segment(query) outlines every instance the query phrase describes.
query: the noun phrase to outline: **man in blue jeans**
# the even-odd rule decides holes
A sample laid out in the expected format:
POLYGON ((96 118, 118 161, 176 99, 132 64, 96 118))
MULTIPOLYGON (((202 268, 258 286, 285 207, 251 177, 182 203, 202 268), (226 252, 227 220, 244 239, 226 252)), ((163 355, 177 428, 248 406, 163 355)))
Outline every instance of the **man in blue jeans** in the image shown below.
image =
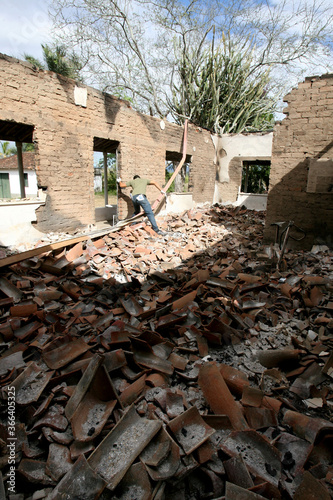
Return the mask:
POLYGON ((131 198, 133 203, 135 214, 136 215, 140 213, 141 208, 143 209, 145 214, 150 222, 152 226, 152 228, 157 234, 162 235, 166 234, 158 228, 153 211, 149 202, 146 196, 146 191, 147 185, 154 185, 162 194, 166 194, 159 185, 155 181, 151 181, 142 177, 141 179, 139 175, 135 175, 132 180, 127 182, 123 181, 119 177, 117 180, 119 187, 123 188, 128 187, 132 187, 131 198))

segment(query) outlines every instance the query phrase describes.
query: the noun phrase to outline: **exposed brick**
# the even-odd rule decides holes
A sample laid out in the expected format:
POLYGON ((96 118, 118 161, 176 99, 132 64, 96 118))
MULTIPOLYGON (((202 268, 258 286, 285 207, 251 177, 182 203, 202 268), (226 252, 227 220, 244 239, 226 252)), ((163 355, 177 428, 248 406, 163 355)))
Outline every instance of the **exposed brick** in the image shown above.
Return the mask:
MULTIPOLYGON (((165 161, 166 151, 182 153, 183 127, 167 122, 164 131, 160 127, 160 119, 137 113, 126 102, 87 86, 87 107, 76 105, 74 101, 75 82, 48 71, 34 71, 29 63, 0 54, 0 93, 1 99, 0 120, 26 123, 35 127, 34 136, 36 147, 36 171, 39 185, 47 188, 47 200, 45 206, 40 208, 37 213, 37 227, 42 230, 55 230, 72 229, 95 221, 93 181, 93 149, 94 137, 105 139, 119 143, 119 157, 118 172, 124 179, 132 178, 135 173, 148 177, 158 182, 162 187, 165 183, 165 161)), ((190 174, 194 202, 213 200, 215 181, 214 149, 210 132, 189 125, 187 149, 187 154, 191 156, 190 174)), ((119 199, 119 214, 121 218, 128 214, 128 205, 125 200, 119 199)), ((158 194, 155 188, 151 187, 146 193, 153 202, 158 194)))
MULTIPOLYGON (((288 119, 283 120, 274 130, 270 182, 264 238, 265 242, 274 241, 274 233, 271 227, 272 222, 293 220, 300 227, 306 231, 308 237, 298 245, 303 247, 310 246, 316 241, 325 241, 331 245, 333 240, 333 220, 329 209, 332 205, 333 199, 333 193, 329 192, 307 193, 307 185, 309 162, 309 158, 333 158, 333 109, 331 105, 332 95, 332 78, 323 76, 309 79, 302 83, 287 96, 288 104, 288 119)), ((290 246, 297 245, 290 240, 290 246)))

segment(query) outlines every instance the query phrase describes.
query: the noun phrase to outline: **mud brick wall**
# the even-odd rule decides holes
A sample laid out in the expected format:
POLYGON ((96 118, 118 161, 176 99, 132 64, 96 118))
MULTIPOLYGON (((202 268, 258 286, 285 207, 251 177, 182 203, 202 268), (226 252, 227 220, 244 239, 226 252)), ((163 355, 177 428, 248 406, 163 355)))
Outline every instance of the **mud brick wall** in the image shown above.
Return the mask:
MULTIPOLYGON (((274 222, 292 221, 306 232, 306 238, 298 243, 289 240, 289 247, 309 249, 315 243, 327 244, 332 247, 333 239, 333 164, 332 160, 333 156, 333 74, 314 77, 307 78, 288 94, 284 99, 289 105, 283 112, 288 116, 274 128, 270 182, 264 238, 265 244, 274 241, 275 229, 270 225, 274 222)), ((297 238, 301 233, 294 233, 297 238)))
MULTIPOLYGON (((124 180, 131 179, 136 174, 150 178, 165 186, 165 161, 166 151, 182 152, 183 127, 166 122, 164 130, 160 125, 160 119, 140 114, 131 109, 129 103, 51 72, 37 69, 28 63, 0 54, 0 121, 34 126, 33 139, 36 150, 36 171, 38 183, 47 193, 46 204, 37 210, 37 228, 43 231, 55 231, 72 230, 95 222, 93 161, 94 157, 94 137, 118 142, 118 175, 124 180), (78 87, 86 96, 86 102, 76 99, 78 87)), ((189 125, 187 148, 187 154, 191 156, 190 174, 194 202, 213 201, 215 177, 214 148, 210 133, 189 125)), ((129 190, 123 190, 119 197, 118 216, 123 219, 129 211, 129 190)), ((147 196, 153 202, 159 194, 155 187, 148 187, 147 196)))

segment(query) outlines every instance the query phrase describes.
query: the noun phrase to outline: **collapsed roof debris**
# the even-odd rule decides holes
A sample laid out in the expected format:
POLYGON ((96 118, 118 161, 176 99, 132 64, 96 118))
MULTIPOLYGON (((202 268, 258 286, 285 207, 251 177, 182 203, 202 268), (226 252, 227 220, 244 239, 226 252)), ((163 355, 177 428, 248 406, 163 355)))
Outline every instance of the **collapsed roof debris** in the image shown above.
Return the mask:
POLYGON ((113 233, 40 254, 2 268, 0 281, 1 335, 0 373, 2 393, 0 434, 3 489, 10 499, 171 499, 289 499, 332 498, 333 488, 333 353, 332 316, 333 254, 327 247, 317 246, 310 252, 285 251, 278 270, 279 248, 261 246, 265 214, 215 205, 190 210, 181 215, 161 218, 160 225, 169 234, 156 239, 142 221, 113 233), (15 393, 15 494, 9 490, 8 406, 10 394, 15 393))

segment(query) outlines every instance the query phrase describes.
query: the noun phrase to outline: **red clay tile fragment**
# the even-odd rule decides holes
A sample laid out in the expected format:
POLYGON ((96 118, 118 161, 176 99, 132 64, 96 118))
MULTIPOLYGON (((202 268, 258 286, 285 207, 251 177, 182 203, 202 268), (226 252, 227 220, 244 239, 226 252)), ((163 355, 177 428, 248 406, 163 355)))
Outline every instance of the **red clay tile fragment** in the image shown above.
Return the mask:
POLYGON ((54 374, 54 371, 45 371, 43 370, 33 362, 10 384, 15 387, 15 393, 16 403, 20 405, 27 405, 38 400, 43 391, 54 374))
POLYGON ((216 414, 224 414, 228 416, 234 429, 241 430, 248 428, 248 425, 243 415, 239 405, 236 402, 230 392, 216 364, 214 363, 206 363, 200 367, 199 372, 198 382, 203 392, 203 394, 212 411, 216 414))
POLYGON ((53 480, 58 482, 72 467, 73 463, 71 459, 69 449, 65 446, 55 443, 50 443, 48 456, 46 468, 46 472, 53 480))
POLYGON ((264 395, 264 394, 261 390, 254 387, 246 386, 245 386, 243 390, 241 402, 242 402, 243 406, 249 406, 258 408, 261 406, 264 395))
POLYGON ((302 472, 305 465, 314 446, 305 440, 291 434, 284 432, 278 436, 275 442, 276 448, 281 452, 281 456, 282 462, 285 468, 287 467, 291 474, 296 477, 302 472))
POLYGON ((133 405, 124 413, 121 419, 90 456, 88 462, 91 468, 105 480, 109 489, 114 490, 137 457, 148 444, 161 427, 161 422, 156 420, 150 420, 139 417, 133 405))
POLYGON ((98 499, 107 484, 98 474, 94 472, 88 464, 84 456, 85 455, 80 455, 71 469, 62 479, 50 495, 50 500, 54 500, 75 498, 89 500, 93 500, 98 499))
POLYGON ((139 316, 144 312, 143 308, 139 303, 134 297, 130 297, 127 299, 120 298, 120 301, 124 308, 128 313, 129 314, 134 317, 139 316))
POLYGON ((333 378, 333 353, 332 351, 329 357, 325 363, 324 367, 322 368, 322 372, 327 375, 333 378))
POLYGON ((29 459, 24 459, 20 461, 18 468, 19 473, 22 474, 29 483, 34 483, 45 486, 50 486, 55 484, 53 480, 46 474, 46 463, 42 461, 33 460, 29 459))
POLYGON ((206 441, 195 450, 195 457, 199 464, 203 464, 211 460, 216 454, 216 448, 214 444, 211 440, 212 439, 209 439, 206 441))
POLYGON ((309 471, 305 471, 303 475, 301 483, 295 492, 292 500, 311 500, 316 499, 325 500, 329 500, 332 498, 328 490, 324 484, 313 476, 309 471))
POLYGON ((65 431, 68 426, 68 421, 63 414, 63 408, 58 405, 54 405, 34 424, 33 429, 37 429, 43 427, 49 427, 55 430, 60 431, 65 431))
POLYGON ((269 427, 274 426, 274 427, 278 425, 277 417, 275 411, 265 408, 246 407, 245 410, 245 416, 250 427, 255 430, 268 428, 269 427))
POLYGON ((153 481, 165 481, 171 478, 173 478, 179 469, 181 464, 180 455, 180 449, 178 445, 170 438, 171 442, 171 447, 165 458, 160 461, 157 466, 151 466, 147 464, 146 467, 149 475, 153 481))
POLYGON ((65 255, 66 259, 68 262, 72 262, 82 255, 83 251, 83 244, 84 243, 80 242, 75 245, 69 250, 67 251, 65 255))
POLYGON ((317 386, 326 380, 326 377, 318 363, 312 362, 300 376, 294 381, 290 387, 290 391, 298 395, 300 398, 305 399, 309 398, 311 395, 311 389, 313 386, 317 386))
POLYGON ((76 386, 73 394, 70 398, 66 406, 65 411, 66 417, 70 420, 74 414, 78 406, 82 400, 85 394, 88 390, 91 383, 98 369, 103 362, 103 356, 95 355, 91 360, 88 366, 85 370, 79 382, 76 386))
POLYGON ((33 321, 35 322, 28 323, 19 328, 15 330, 14 335, 17 338, 24 341, 30 336, 37 330, 42 327, 42 324, 38 321, 33 321))
POLYGON ((263 500, 266 498, 262 496, 241 487, 235 484, 229 483, 231 482, 226 482, 225 499, 226 500, 263 500))
POLYGON ((103 401, 91 392, 87 392, 80 403, 71 419, 71 424, 74 437, 77 441, 85 442, 90 441, 100 434, 107 420, 111 414, 117 402, 117 400, 103 401))
POLYGON ((170 389, 167 389, 166 392, 165 406, 165 410, 169 418, 173 419, 174 418, 178 416, 184 412, 184 400, 183 395, 179 394, 178 394, 170 389))
POLYGON ((173 302, 172 306, 172 310, 182 309, 184 307, 190 302, 191 302, 195 299, 197 292, 197 290, 195 290, 185 295, 179 299, 173 302))
POLYGON ((6 296, 11 298, 16 302, 20 301, 23 296, 23 293, 10 281, 4 277, 0 277, 0 289, 6 296))
POLYGON ((142 463, 138 462, 138 463, 132 465, 125 475, 121 482, 118 486, 115 491, 115 498, 129 499, 132 498, 136 500, 148 500, 152 498, 152 488, 147 471, 142 463))
POLYGON ((7 356, 4 356, 0 358, 0 376, 2 376, 6 374, 14 368, 18 369, 24 367, 26 364, 24 360, 23 359, 23 353, 22 351, 18 351, 11 354, 7 356))
POLYGON ((48 367, 55 370, 60 368, 64 366, 87 351, 89 350, 89 345, 81 339, 63 339, 61 345, 53 349, 48 351, 44 350, 43 354, 43 358, 48 367))
POLYGON ((170 361, 175 369, 180 370, 185 370, 186 367, 188 363, 188 360, 184 357, 172 352, 167 360, 170 361))
POLYGON ((174 370, 171 362, 160 357, 155 355, 152 349, 149 344, 141 340, 132 338, 132 342, 134 355, 133 357, 135 362, 139 365, 170 375, 172 374, 174 370))
POLYGON ((247 375, 239 370, 231 366, 221 363, 219 367, 221 374, 230 390, 235 396, 241 397, 243 392, 244 388, 250 385, 247 375))
POLYGON ((254 485, 253 481, 251 477, 243 459, 240 455, 237 455, 223 462, 223 463, 229 482, 237 485, 245 489, 250 488, 254 485))
POLYGON ((124 406, 128 406, 135 402, 145 389, 146 385, 145 380, 146 382, 146 374, 144 374, 136 380, 131 384, 127 386, 125 390, 121 393, 120 398, 120 400, 124 406))
POLYGON ((71 459, 74 461, 82 455, 86 456, 87 455, 92 452, 95 448, 93 441, 73 441, 70 446, 70 451, 71 459))
POLYGON ((259 351, 258 358, 260 363, 267 368, 272 368, 278 366, 282 364, 290 363, 294 363, 298 361, 300 354, 304 351, 297 349, 291 349, 287 348, 285 349, 275 349, 263 351, 259 351))
POLYGON ((148 385, 149 385, 153 387, 166 387, 169 385, 167 376, 161 373, 153 373, 149 375, 148 375, 146 379, 147 386, 148 385))
POLYGON ((27 304, 22 304, 10 307, 10 312, 11 316, 22 317, 27 317, 37 312, 37 304, 33 303, 25 303, 27 304))
POLYGON ((319 433, 324 431, 333 432, 333 424, 326 420, 319 418, 313 418, 306 415, 288 409, 284 415, 283 424, 291 427, 297 436, 301 438, 306 440, 311 443, 314 443, 319 433))
POLYGON ((140 455, 140 459, 145 465, 149 466, 156 467, 166 458, 169 453, 171 449, 172 440, 166 430, 162 427, 160 431, 156 434, 140 455))
POLYGON ((272 484, 277 487, 281 477, 281 458, 280 453, 265 437, 253 430, 247 430, 243 431, 233 431, 221 445, 222 450, 231 456, 241 455, 249 470, 252 474, 272 484))
POLYGON ((175 437, 177 441, 182 447, 187 455, 189 455, 212 435, 216 431, 208 425, 205 422, 201 417, 196 407, 192 406, 186 411, 177 417, 170 421, 167 427, 175 437))

